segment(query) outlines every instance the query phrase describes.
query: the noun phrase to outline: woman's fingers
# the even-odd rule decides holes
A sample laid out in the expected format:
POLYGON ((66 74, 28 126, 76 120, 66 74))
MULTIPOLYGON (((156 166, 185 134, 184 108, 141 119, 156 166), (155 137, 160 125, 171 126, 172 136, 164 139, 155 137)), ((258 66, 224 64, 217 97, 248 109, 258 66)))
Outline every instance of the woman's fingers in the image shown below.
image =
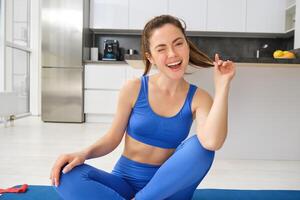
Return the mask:
POLYGON ((58 187, 59 183, 60 175, 60 169, 56 169, 54 174, 54 178, 53 179, 55 180, 53 180, 56 187, 58 187))
POLYGON ((79 153, 75 153, 73 154, 69 154, 61 155, 56 161, 51 171, 50 177, 52 184, 53 185, 57 186, 59 185, 61 172, 65 174, 72 170, 74 167, 84 162, 84 155, 83 155, 79 153))
POLYGON ((217 62, 217 64, 219 60, 219 56, 216 52, 215 57, 215 62, 217 62))
POLYGON ((62 172, 65 174, 72 170, 76 165, 77 167, 77 162, 74 160, 71 162, 63 168, 62 172))
POLYGON ((223 65, 224 61, 222 59, 221 61, 218 54, 215 54, 215 58, 214 65, 219 68, 219 67, 223 65))
POLYGON ((51 179, 52 185, 58 186, 59 185, 59 181, 60 177, 61 169, 65 164, 69 162, 67 157, 63 156, 61 156, 61 158, 60 156, 54 165, 52 169, 51 175, 51 179))
POLYGON ((58 186, 59 184, 60 171, 60 167, 56 166, 53 168, 53 174, 52 172, 53 176, 52 174, 52 180, 51 178, 52 185, 58 186))
POLYGON ((215 68, 216 70, 221 72, 222 73, 226 73, 231 71, 233 67, 233 62, 229 60, 224 61, 219 59, 218 55, 217 53, 215 59, 217 60, 214 63, 214 64, 216 68, 215 68))

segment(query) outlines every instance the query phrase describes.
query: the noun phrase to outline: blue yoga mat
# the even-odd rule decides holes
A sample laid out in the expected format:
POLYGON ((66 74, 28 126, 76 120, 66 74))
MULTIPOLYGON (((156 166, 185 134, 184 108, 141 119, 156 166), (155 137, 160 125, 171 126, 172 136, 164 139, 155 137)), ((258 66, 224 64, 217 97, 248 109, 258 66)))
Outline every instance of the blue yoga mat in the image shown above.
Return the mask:
POLYGON ((300 200, 300 190, 240 190, 218 189, 197 189, 195 193, 194 192, 193 200, 300 200))
MULTIPOLYGON (((240 190, 218 189, 197 189, 194 195, 193 200, 300 200, 300 190, 240 190)), ((51 186, 38 186, 30 185, 26 193, 15 194, 11 193, 4 194, 0 196, 0 200, 62 200, 51 186)))

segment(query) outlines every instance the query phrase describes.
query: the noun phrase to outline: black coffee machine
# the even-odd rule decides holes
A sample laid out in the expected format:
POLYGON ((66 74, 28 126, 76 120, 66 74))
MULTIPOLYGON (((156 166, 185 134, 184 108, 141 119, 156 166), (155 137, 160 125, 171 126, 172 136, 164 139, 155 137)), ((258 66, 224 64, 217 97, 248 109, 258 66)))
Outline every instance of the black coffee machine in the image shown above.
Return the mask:
POLYGON ((118 40, 104 40, 104 52, 102 60, 119 60, 120 56, 120 53, 119 44, 118 40))

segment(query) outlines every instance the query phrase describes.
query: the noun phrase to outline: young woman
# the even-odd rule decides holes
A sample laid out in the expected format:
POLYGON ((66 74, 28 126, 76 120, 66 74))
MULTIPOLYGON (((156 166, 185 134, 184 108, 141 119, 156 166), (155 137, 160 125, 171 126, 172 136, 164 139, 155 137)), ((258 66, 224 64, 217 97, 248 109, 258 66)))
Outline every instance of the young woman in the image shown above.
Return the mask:
POLYGON ((56 185, 56 190, 65 200, 80 200, 84 199, 95 200, 113 199, 159 200, 163 199, 178 200, 191 199, 195 190, 210 168, 214 158, 214 152, 222 147, 227 134, 227 123, 228 95, 231 81, 235 73, 235 65, 230 61, 222 61, 216 54, 214 62, 196 48, 187 38, 185 34, 185 29, 177 18, 167 15, 163 15, 154 18, 145 25, 142 36, 142 51, 146 66, 144 74, 141 78, 128 81, 123 87, 120 92, 116 115, 108 132, 94 144, 81 151, 60 156, 55 163, 51 172, 52 183, 56 185), (184 74, 189 62, 202 67, 214 66, 215 95, 213 100, 207 92, 191 84, 184 80, 184 74), (120 143, 125 135, 125 146, 122 154, 111 173, 84 164, 85 160, 106 155, 115 149, 120 143), (186 140, 193 120, 197 121, 197 130, 195 135, 186 140), (151 65, 156 65, 159 72, 151 76, 147 75, 151 65))

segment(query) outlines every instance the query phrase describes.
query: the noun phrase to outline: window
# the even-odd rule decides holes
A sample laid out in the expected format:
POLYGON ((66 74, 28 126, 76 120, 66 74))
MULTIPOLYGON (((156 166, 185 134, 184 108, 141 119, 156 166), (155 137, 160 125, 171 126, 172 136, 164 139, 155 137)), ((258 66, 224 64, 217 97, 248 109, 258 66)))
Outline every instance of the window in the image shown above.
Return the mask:
POLYGON ((30 0, 1 0, 1 14, 0 12, 1 20, 1 41, 4 45, 0 46, 1 59, 0 70, 1 84, 0 93, 1 91, 7 92, 11 92, 15 94, 17 105, 14 105, 17 110, 17 115, 22 114, 29 113, 29 77, 30 63, 29 61, 31 52, 30 45, 30 0))

